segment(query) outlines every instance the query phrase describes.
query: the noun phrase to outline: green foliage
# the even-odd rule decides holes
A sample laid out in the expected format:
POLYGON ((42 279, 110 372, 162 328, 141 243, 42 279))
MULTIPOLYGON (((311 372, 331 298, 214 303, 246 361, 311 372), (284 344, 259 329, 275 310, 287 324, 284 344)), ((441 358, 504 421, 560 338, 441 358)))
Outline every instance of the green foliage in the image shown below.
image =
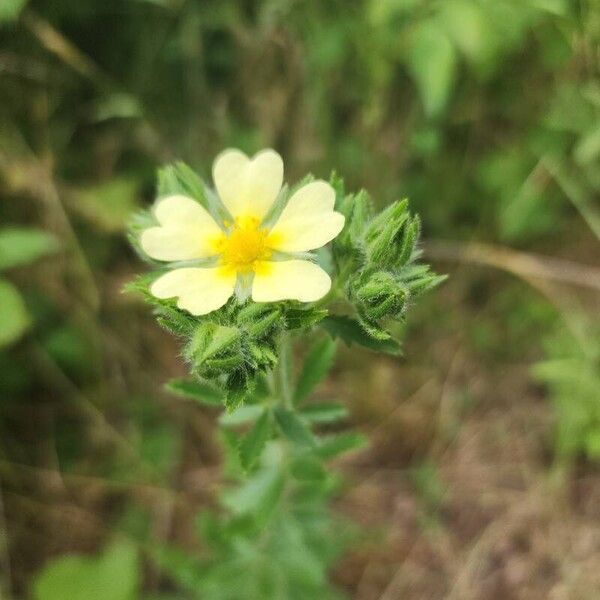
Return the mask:
POLYGON ((318 403, 320 404, 305 406, 300 411, 300 415, 305 419, 312 423, 332 423, 343 419, 347 416, 348 412, 345 406, 339 403, 318 403))
POLYGON ((294 397, 295 403, 300 403, 311 394, 313 390, 326 375, 329 371, 333 363, 336 349, 336 344, 328 338, 324 338, 318 342, 310 349, 304 362, 296 386, 294 397))
POLYGON ((307 425, 297 413, 279 405, 275 410, 275 417, 278 425, 285 437, 293 443, 302 446, 314 446, 315 442, 313 437, 307 425))
MULTIPOLYGON (((55 237, 49 233, 38 229, 11 227, 0 229, 0 271, 26 266, 44 256, 54 252, 58 249, 58 243, 55 237)), ((24 301, 18 289, 10 281, 0 277, 0 304, 3 308, 0 312, 0 349, 17 341, 27 330, 31 325, 31 318, 24 301)))
POLYGON ((332 181, 338 191, 338 208, 346 217, 346 232, 333 241, 333 253, 345 287, 345 294, 357 317, 357 323, 344 316, 330 318, 324 325, 332 335, 341 337, 348 343, 356 342, 380 351, 395 353, 399 352, 399 345, 386 325, 390 320, 402 321, 408 305, 415 297, 439 284, 445 278, 431 272, 428 266, 418 264, 420 253, 417 247, 421 229, 420 218, 409 213, 407 200, 395 202, 375 216, 369 197, 364 191, 357 195, 344 195, 343 183, 334 177, 332 181))
POLYGON ((262 453, 271 431, 271 415, 269 410, 265 409, 257 419, 251 429, 240 441, 239 446, 240 461, 243 468, 247 470, 254 466, 255 463, 262 453))
POLYGON ((4 23, 9 23, 17 19, 24 8, 28 0, 5 0, 0 7, 0 26, 4 23))
POLYGON ((30 228, 20 228, 12 227, 0 229, 0 270, 4 270, 17 267, 25 266, 34 262, 44 256, 55 252, 58 248, 58 243, 55 237, 51 234, 42 230, 30 228))
POLYGON ((436 21, 430 20, 422 23, 413 31, 408 58, 408 68, 417 85, 426 114, 431 117, 435 117, 441 114, 447 105, 454 86, 457 63, 455 48, 443 28, 436 21))
POLYGON ((125 230, 128 221, 133 211, 138 209, 138 189, 139 183, 136 179, 128 178, 115 178, 99 185, 77 191, 71 200, 75 211, 84 219, 90 222, 99 230, 108 233, 119 233, 125 230))
POLYGON ((201 404, 212 406, 221 406, 223 402, 223 395, 221 391, 209 383, 204 381, 184 379, 183 378, 170 380, 165 386, 168 391, 184 397, 189 398, 201 404))
POLYGON ((29 327, 31 323, 30 317, 23 300, 18 290, 8 281, 0 278, 0 304, 3 308, 0 311, 0 348, 8 345, 18 340, 25 332, 29 327))
POLYGON ((64 600, 68 598, 74 600, 136 600, 139 596, 140 568, 136 547, 124 541, 114 543, 106 548, 102 554, 97 557, 88 557, 76 555, 61 557, 48 565, 38 574, 33 587, 33 600, 64 600))
POLYGON ((340 338, 348 345, 357 344, 371 350, 396 355, 401 354, 401 347, 398 341, 390 338, 386 339, 380 339, 374 336, 369 335, 358 321, 345 316, 331 316, 324 320, 323 325, 326 330, 335 338, 340 338))
POLYGON ((600 347, 597 332, 593 325, 586 325, 584 319, 582 331, 590 329, 597 335, 590 335, 582 344, 582 339, 574 338, 572 333, 562 327, 547 339, 548 358, 534 365, 533 372, 536 379, 547 386, 556 414, 556 458, 567 463, 583 453, 589 460, 600 461, 600 347))
MULTIPOLYGON (((600 186, 600 93, 597 79, 598 7, 594 0, 373 0, 317 2, 139 0, 119 12, 94 0, 0 0, 1 69, 0 108, 0 222, 19 224, 0 231, 0 268, 15 268, 0 281, 0 385, 3 465, 28 465, 28 474, 2 472, 2 494, 10 520, 8 552, 15 569, 1 581, 22 590, 45 548, 93 543, 85 533, 56 526, 60 493, 48 494, 49 469, 56 463, 70 496, 92 508, 107 529, 148 495, 178 485, 193 460, 204 460, 203 447, 191 450, 196 414, 208 406, 207 421, 226 403, 232 410, 217 417, 226 451, 223 480, 212 486, 219 498, 256 475, 263 483, 252 488, 270 510, 259 522, 223 502, 201 533, 201 554, 164 547, 160 562, 166 598, 329 598, 336 595, 325 578, 335 553, 327 550, 347 527, 333 519, 325 496, 338 484, 325 461, 364 446, 365 437, 344 427, 345 406, 311 398, 289 386, 282 421, 277 340, 284 329, 308 353, 313 331, 321 329, 354 349, 400 354, 399 334, 410 333, 410 347, 432 348, 431 360, 445 369, 450 337, 460 336, 460 354, 479 383, 468 390, 474 402, 490 375, 502 383, 485 398, 489 404, 502 394, 520 404, 526 399, 512 394, 523 364, 539 360, 532 373, 555 413, 556 455, 561 461, 598 460, 597 352, 593 347, 595 304, 589 303, 590 325, 575 338, 561 329, 549 338, 540 361, 540 343, 563 317, 569 322, 576 310, 570 302, 558 316, 552 304, 487 267, 460 266, 440 303, 420 302, 417 294, 440 281, 419 262, 419 220, 398 199, 407 195, 424 220, 425 237, 507 244, 519 250, 592 264, 598 253, 591 233, 600 231, 597 203, 600 186), (151 200, 154 165, 180 157, 191 163, 172 163, 159 172, 158 195, 184 192, 222 217, 207 184, 211 157, 229 144, 250 152, 271 144, 286 154, 286 176, 311 168, 321 178, 334 163, 353 190, 366 185, 372 193, 347 194, 336 178, 337 204, 348 220, 332 250, 317 257, 335 275, 331 296, 314 306, 280 302, 267 308, 230 306, 202 323, 174 305, 147 297, 154 273, 132 284, 151 303, 160 324, 179 337, 194 376, 170 382, 167 389, 191 401, 167 403, 166 413, 151 413, 166 399, 148 388, 174 371, 169 343, 158 345, 133 297, 118 297, 117 289, 136 268, 119 235, 130 211, 151 200), (30 502, 53 527, 44 531, 44 548, 30 544, 30 502), (290 409, 315 440, 310 446, 285 419, 290 409), (293 510, 299 500, 320 496, 309 511, 293 510), (268 476, 269 453, 283 456, 268 476), (39 269, 17 270, 48 254, 39 269), (87 300, 90 289, 101 299, 98 311, 87 300), (34 468, 45 469, 37 489, 34 468), (69 251, 56 254, 58 239, 69 251), (414 304, 417 316, 403 322, 414 304)), ((444 491, 434 464, 428 462, 410 473, 428 521, 437 514, 444 491)), ((135 248, 140 231, 156 222, 147 210, 130 227, 135 248)), ((307 380, 312 392, 324 373, 318 359, 307 380)), ((162 530, 162 510, 156 510, 157 530, 162 530)))

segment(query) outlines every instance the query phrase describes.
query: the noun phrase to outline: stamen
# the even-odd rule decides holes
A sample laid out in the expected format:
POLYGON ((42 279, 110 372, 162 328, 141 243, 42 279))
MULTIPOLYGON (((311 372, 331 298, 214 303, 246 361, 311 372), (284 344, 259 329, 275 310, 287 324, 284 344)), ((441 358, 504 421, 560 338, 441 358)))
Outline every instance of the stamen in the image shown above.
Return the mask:
POLYGON ((236 219, 232 229, 225 235, 215 242, 215 247, 221 255, 221 265, 243 273, 253 271, 257 262, 270 258, 271 252, 266 243, 268 232, 260 227, 260 220, 255 217, 249 216, 236 219))

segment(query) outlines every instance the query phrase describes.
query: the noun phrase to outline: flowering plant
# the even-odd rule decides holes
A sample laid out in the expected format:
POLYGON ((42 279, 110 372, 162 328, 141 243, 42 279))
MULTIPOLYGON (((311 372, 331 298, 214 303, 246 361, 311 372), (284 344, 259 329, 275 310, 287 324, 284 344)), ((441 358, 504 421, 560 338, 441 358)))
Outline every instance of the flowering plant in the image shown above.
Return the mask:
POLYGON ((167 271, 158 276, 142 277, 134 284, 154 307, 160 324, 186 340, 184 354, 194 375, 212 381, 224 390, 228 408, 234 408, 253 392, 258 375, 266 373, 278 363, 277 340, 285 330, 305 330, 321 324, 332 337, 385 352, 399 353, 399 345, 386 324, 402 319, 411 299, 441 281, 426 265, 418 264, 419 219, 410 215, 406 201, 397 202, 375 217, 368 194, 345 195, 341 180, 333 176, 330 182, 308 177, 290 190, 283 182, 283 160, 274 150, 263 150, 251 158, 238 150, 226 150, 213 162, 214 191, 182 163, 166 168, 159 175, 159 197, 152 211, 138 216, 131 229, 131 238, 141 255, 167 271), (333 240, 331 250, 324 246, 333 240))
MULTIPOLYGON (((181 584, 208 598, 230 600, 281 598, 341 598, 327 581, 327 567, 340 551, 343 530, 326 505, 338 482, 325 466, 327 460, 363 445, 363 437, 351 431, 325 434, 320 429, 346 418, 343 404, 310 401, 313 391, 332 366, 338 339, 376 351, 399 354, 398 323, 404 319, 408 305, 420 294, 443 279, 419 261, 420 219, 409 212, 407 200, 396 202, 377 215, 367 193, 345 194, 342 180, 333 174, 329 182, 307 177, 291 188, 283 184, 283 161, 274 150, 265 150, 250 158, 238 150, 227 150, 216 158, 213 168, 214 191, 183 163, 170 166, 159 172, 158 200, 152 210, 137 216, 131 227, 131 240, 142 256, 162 271, 140 277, 133 285, 153 305, 159 323, 184 340, 183 352, 194 378, 172 380, 167 389, 203 404, 228 408, 220 420, 228 456, 227 471, 240 485, 223 491, 220 498, 225 514, 203 513, 201 531, 210 553, 190 571, 188 563, 181 584), (314 337, 300 369, 294 369, 294 341, 314 337), (254 563, 253 555, 269 559, 254 563)), ((181 576, 182 567, 163 554, 156 559, 176 579, 181 576)))

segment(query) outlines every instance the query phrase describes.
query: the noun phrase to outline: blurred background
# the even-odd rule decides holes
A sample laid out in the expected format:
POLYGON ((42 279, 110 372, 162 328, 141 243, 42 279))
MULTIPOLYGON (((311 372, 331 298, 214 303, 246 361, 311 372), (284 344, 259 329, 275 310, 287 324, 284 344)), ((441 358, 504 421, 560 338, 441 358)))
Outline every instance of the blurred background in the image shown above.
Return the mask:
MULTIPOLYGON (((351 191, 366 187, 380 207, 407 195, 424 220, 424 255, 449 281, 420 301, 409 316, 401 360, 342 348, 337 365, 319 393, 348 402, 351 425, 368 435, 371 446, 336 465, 345 480, 334 508, 366 531, 335 565, 331 579, 355 600, 435 599, 600 599, 600 1, 589 0, 0 0, 0 598, 30 598, 48 563, 67 553, 89 554, 103 580, 133 581, 125 592, 99 592, 86 598, 187 598, 150 559, 139 563, 123 550, 104 551, 116 536, 172 544, 193 555, 199 543, 192 521, 199 508, 211 504, 220 485, 221 448, 214 434, 217 413, 162 391, 167 378, 185 374, 176 340, 160 329, 138 297, 122 293, 123 285, 144 268, 126 243, 125 223, 133 211, 153 201, 156 166, 181 158, 209 179, 212 158, 227 145, 253 152, 270 145, 285 157, 288 182, 310 171, 325 178, 334 167, 351 191)), ((36 600, 71 600, 76 592, 49 591, 36 600)))

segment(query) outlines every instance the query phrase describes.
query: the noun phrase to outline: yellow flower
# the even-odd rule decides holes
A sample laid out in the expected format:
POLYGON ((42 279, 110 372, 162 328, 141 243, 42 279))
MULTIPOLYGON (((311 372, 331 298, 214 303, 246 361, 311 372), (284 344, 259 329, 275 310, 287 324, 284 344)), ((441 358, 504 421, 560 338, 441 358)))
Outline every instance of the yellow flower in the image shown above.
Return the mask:
POLYGON ((329 291, 332 284, 328 274, 316 264, 297 255, 322 247, 339 234, 344 225, 344 215, 334 211, 335 192, 327 182, 319 180, 308 183, 293 193, 275 224, 270 227, 265 226, 265 218, 279 194, 283 183, 283 162, 279 154, 270 149, 261 151, 251 159, 239 150, 229 149, 218 156, 213 165, 213 178, 218 195, 232 219, 219 225, 197 201, 182 195, 175 195, 159 200, 153 211, 160 226, 145 229, 141 237, 141 246, 148 256, 161 261, 196 261, 200 259, 212 259, 207 266, 188 266, 174 269, 155 280, 149 291, 157 298, 178 298, 177 306, 195 315, 203 315, 222 307, 235 292, 243 296, 245 287, 255 302, 271 302, 290 299, 306 302, 317 301, 329 291))

